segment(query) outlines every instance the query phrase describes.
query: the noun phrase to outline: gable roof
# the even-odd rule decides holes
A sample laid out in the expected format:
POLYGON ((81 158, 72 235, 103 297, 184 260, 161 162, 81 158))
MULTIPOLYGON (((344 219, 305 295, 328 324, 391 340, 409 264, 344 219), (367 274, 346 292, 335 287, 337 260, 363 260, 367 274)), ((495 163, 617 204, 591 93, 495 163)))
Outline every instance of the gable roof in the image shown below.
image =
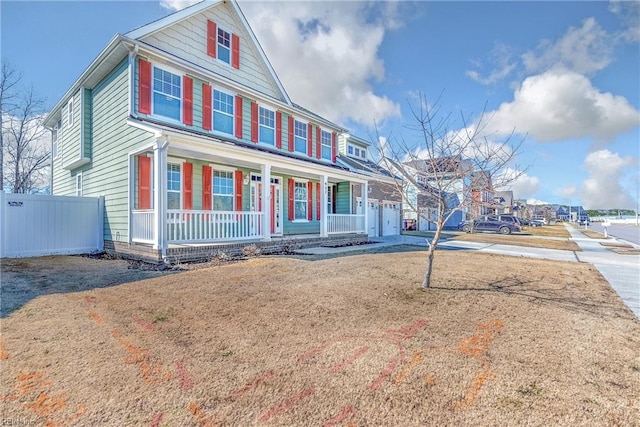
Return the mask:
POLYGON ((125 36, 132 39, 139 40, 163 29, 197 14, 205 10, 224 4, 230 4, 232 9, 236 14, 250 38, 256 48, 270 75, 273 79, 287 104, 293 107, 300 108, 293 104, 290 98, 267 57, 264 51, 236 0, 218 0, 214 1, 208 0, 204 0, 200 2, 135 29, 125 34, 125 36))

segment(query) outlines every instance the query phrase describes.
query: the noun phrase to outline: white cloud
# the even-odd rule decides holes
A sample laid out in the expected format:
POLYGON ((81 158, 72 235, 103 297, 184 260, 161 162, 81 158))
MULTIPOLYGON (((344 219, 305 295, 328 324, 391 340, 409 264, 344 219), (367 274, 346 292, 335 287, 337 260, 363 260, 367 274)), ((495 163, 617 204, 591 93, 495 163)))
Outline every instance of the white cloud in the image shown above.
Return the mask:
POLYGON ((401 25, 398 15, 399 3, 327 2, 242 2, 241 6, 274 68, 293 101, 329 119, 340 122, 351 120, 369 126, 400 114, 400 106, 389 98, 373 92, 371 81, 384 79, 385 65, 378 52, 386 32, 401 25), (376 21, 366 20, 374 16, 378 17, 376 21))
POLYGON ((631 1, 611 0, 609 10, 613 13, 619 16, 622 22, 625 27, 619 36, 622 40, 629 42, 640 42, 640 2, 636 1, 631 1))
POLYGON ((611 63, 613 55, 614 44, 610 35, 598 24, 594 18, 587 18, 580 29, 571 27, 563 37, 555 43, 549 40, 543 40, 539 44, 536 52, 530 51, 523 54, 522 59, 526 70, 530 72, 539 72, 560 66, 559 65, 582 74, 589 74, 601 70, 611 63))
POLYGON ((512 190, 516 199, 530 199, 539 190, 540 182, 539 178, 534 176, 529 175, 525 172, 511 168, 507 168, 494 178, 494 185, 497 190, 512 190), (504 183, 508 183, 505 186, 504 183))
POLYGON ((573 198, 579 195, 580 191, 578 187, 575 185, 567 185, 558 189, 558 194, 565 198, 573 198))
POLYGON ((540 206, 550 205, 551 203, 549 202, 533 198, 528 198, 526 201, 528 205, 542 205, 540 206))
POLYGON ((198 3, 203 0, 160 0, 160 6, 173 11, 177 11, 194 4, 198 3))
POLYGON ((624 97, 601 92, 583 75, 566 70, 557 69, 527 78, 515 92, 513 102, 503 103, 493 115, 490 125, 502 133, 511 132, 514 128, 520 133, 528 133, 540 142, 558 141, 577 138, 591 138, 598 142, 610 142, 618 135, 629 131, 640 125, 640 113, 624 97))
MULTIPOLYGON (((501 81, 512 73, 517 68, 518 64, 517 62, 513 60, 514 53, 512 48, 502 43, 497 43, 494 47, 488 58, 491 63, 495 64, 495 66, 491 71, 488 76, 484 77, 477 70, 468 70, 464 73, 473 80, 484 85, 489 85, 501 81)), ((478 60, 471 60, 472 64, 478 68, 482 68, 483 66, 482 61, 478 60)))
POLYGON ((606 149, 593 152, 588 155, 584 162, 584 167, 590 176, 584 181, 582 195, 584 206, 586 209, 631 208, 635 208, 635 201, 629 192, 621 184, 621 180, 627 169, 637 164, 633 157, 622 157, 617 153, 613 153, 606 149))

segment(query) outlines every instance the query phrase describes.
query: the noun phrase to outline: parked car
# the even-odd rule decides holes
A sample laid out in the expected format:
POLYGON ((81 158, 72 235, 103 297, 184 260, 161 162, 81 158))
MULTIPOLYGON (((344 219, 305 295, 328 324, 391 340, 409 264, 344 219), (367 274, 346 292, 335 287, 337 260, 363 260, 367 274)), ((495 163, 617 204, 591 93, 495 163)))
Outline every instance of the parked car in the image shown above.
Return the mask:
POLYGON ((544 225, 545 225, 544 221, 540 219, 531 219, 530 221, 530 225, 533 227, 540 227, 544 225))
POLYGON ((521 223, 519 218, 513 215, 501 214, 497 215, 498 219, 505 222, 509 222, 517 224, 521 227, 522 227, 522 223, 521 223))
POLYGON ((536 221, 540 223, 542 224, 540 225, 547 225, 548 223, 547 219, 542 216, 533 216, 531 219, 531 221, 536 221))
POLYGON ((529 219, 523 218, 519 218, 519 223, 520 221, 521 226, 527 226, 531 225, 531 223, 529 219))
POLYGON ((472 220, 463 222, 457 227, 467 233, 474 232, 494 232, 504 234, 510 234, 513 232, 518 232, 522 230, 518 222, 509 222, 500 220, 499 216, 491 215, 486 215, 477 217, 472 220))

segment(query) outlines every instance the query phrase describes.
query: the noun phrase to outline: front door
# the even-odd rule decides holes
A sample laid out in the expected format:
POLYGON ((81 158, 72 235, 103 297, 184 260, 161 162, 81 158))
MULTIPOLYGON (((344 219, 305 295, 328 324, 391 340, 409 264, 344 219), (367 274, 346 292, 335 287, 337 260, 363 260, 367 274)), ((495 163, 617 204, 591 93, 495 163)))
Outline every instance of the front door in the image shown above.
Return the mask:
MULTIPOLYGON (((273 235, 282 235, 282 213, 281 209, 282 203, 281 178, 277 177, 272 177, 270 187, 270 202, 268 207, 270 211, 271 222, 270 223, 270 233, 273 235)), ((261 176, 257 175, 252 175, 251 179, 250 200, 251 200, 250 207, 252 212, 267 212, 263 209, 262 190, 262 183, 261 176)))

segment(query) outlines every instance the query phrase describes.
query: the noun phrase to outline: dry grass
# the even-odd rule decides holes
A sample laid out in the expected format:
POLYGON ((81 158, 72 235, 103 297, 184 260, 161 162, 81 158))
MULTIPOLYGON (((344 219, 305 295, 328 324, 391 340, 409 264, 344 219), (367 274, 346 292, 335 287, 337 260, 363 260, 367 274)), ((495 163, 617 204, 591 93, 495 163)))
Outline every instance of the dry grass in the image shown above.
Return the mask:
MULTIPOLYGON (((438 252, 433 290, 419 291, 425 253, 398 246, 393 253, 374 253, 337 257, 257 258, 244 262, 125 283, 126 268, 117 261, 98 261, 119 279, 100 289, 106 279, 91 263, 92 276, 85 276, 97 289, 41 295, 3 319, 0 347, 2 419, 28 419, 37 425, 176 426, 276 426, 561 425, 640 425, 640 324, 594 268, 587 264, 511 258, 481 253, 438 252)), ((46 281, 64 280, 83 267, 77 258, 59 257, 46 281)), ((28 271, 3 271, 3 294, 13 278, 37 282, 42 272, 32 259, 28 271)))
POLYGON ((525 227, 524 231, 520 234, 527 235, 537 236, 544 237, 553 237, 570 238, 571 236, 569 232, 565 228, 564 224, 560 223, 561 224, 547 225, 539 227, 530 227, 532 226, 525 227))
POLYGON ((454 237, 452 240, 477 242, 518 246, 576 251, 581 250, 575 242, 567 240, 556 240, 541 238, 532 238, 529 236, 516 234, 508 235, 481 233, 463 233, 454 237))

